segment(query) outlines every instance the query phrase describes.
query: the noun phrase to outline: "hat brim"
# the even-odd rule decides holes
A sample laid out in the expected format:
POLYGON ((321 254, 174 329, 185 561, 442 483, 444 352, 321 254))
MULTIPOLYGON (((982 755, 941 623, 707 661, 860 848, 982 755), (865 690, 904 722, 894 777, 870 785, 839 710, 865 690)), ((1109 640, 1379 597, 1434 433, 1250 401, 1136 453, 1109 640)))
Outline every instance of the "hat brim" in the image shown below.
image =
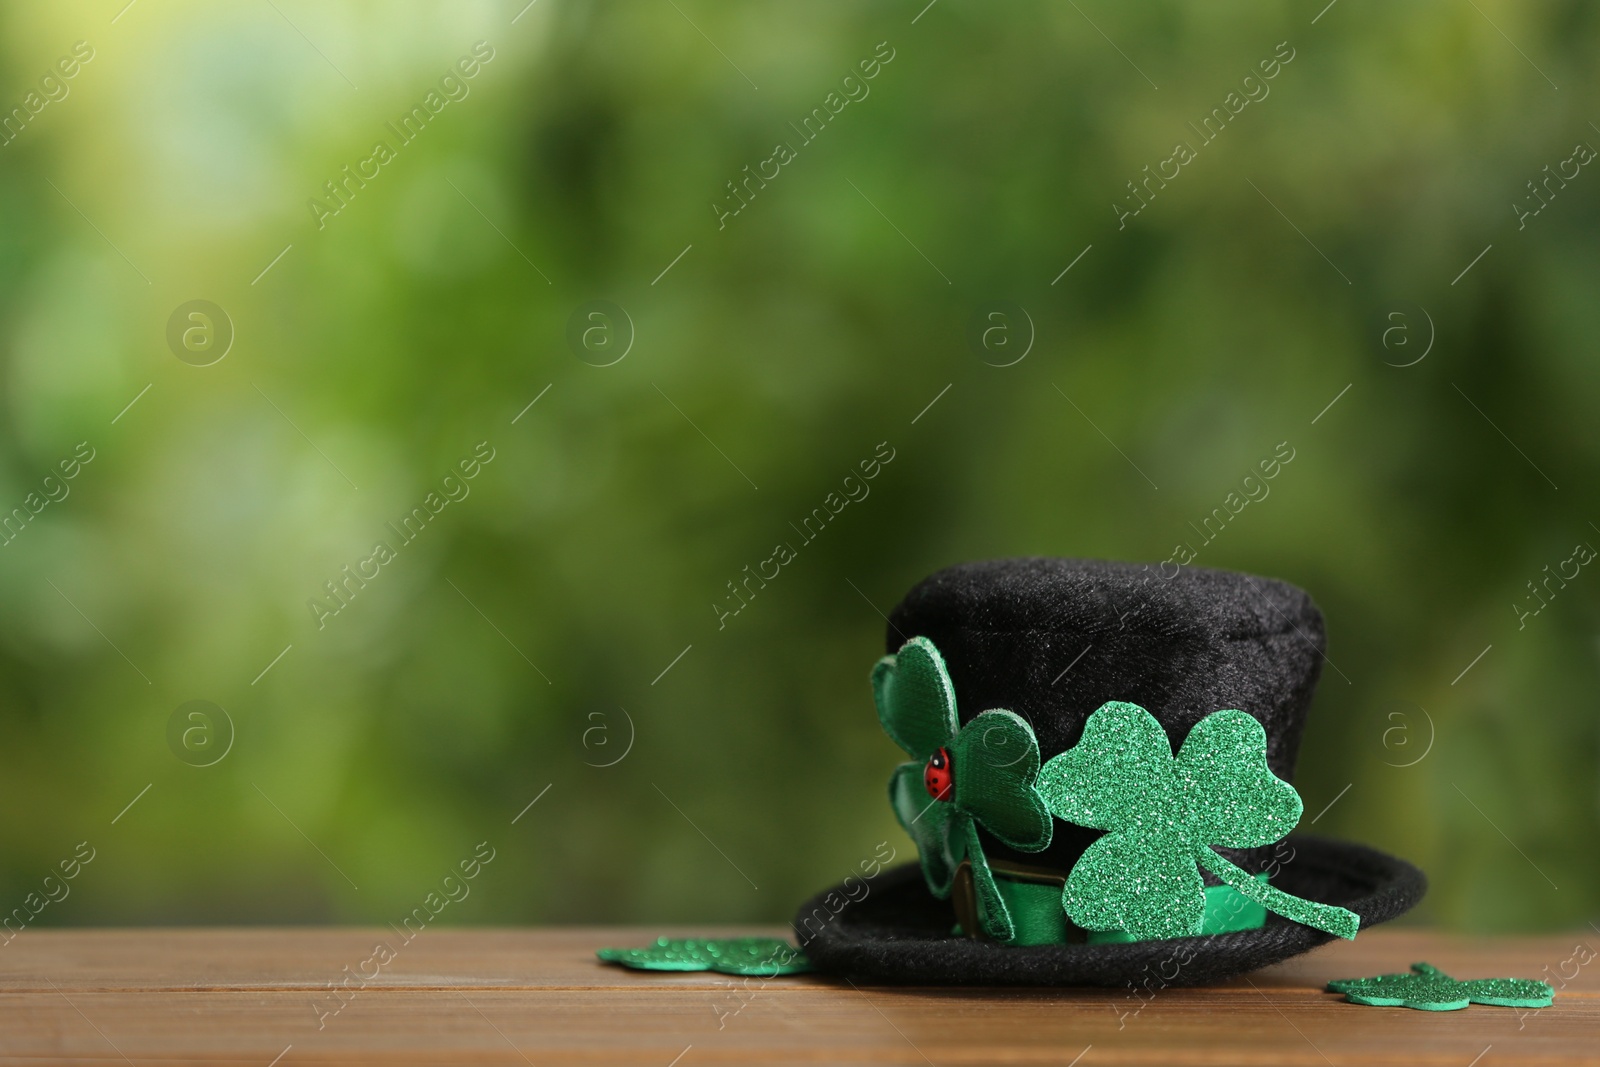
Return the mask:
MULTIPOLYGON (((1213 983, 1285 960, 1333 939, 1333 935, 1269 914, 1265 926, 1255 930, 1146 942, 1012 947, 954 934, 951 904, 931 896, 917 864, 905 864, 851 887, 848 882, 817 895, 803 906, 793 921, 797 937, 816 971, 884 983, 925 985, 1010 986, 1101 986, 1148 985, 1151 989, 1213 983)), ((1275 885, 1297 896, 1346 908, 1360 915, 1362 929, 1403 914, 1420 900, 1427 889, 1424 873, 1407 862, 1366 847, 1309 836, 1290 837, 1294 857, 1273 879, 1275 885)))

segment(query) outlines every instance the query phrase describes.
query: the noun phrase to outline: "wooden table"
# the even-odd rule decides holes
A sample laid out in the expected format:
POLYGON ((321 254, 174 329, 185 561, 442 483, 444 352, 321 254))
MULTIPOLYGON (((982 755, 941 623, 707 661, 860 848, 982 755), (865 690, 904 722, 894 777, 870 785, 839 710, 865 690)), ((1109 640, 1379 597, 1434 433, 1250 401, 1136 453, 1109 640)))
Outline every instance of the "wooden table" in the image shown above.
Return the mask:
POLYGON ((405 945, 392 929, 26 930, 0 951, 0 1063, 268 1064, 625 1064, 655 1067, 767 1063, 858 1064, 1159 1064, 1436 1064, 1454 1067, 1600 1062, 1600 957, 1599 932, 1517 939, 1471 939, 1383 928, 1215 988, 1161 991, 1146 1004, 1118 990, 861 988, 812 976, 763 980, 704 974, 638 973, 596 963, 592 953, 600 946, 645 944, 657 933, 696 937, 777 931, 597 929, 429 929, 405 945), (1326 980, 1402 970, 1423 959, 1458 977, 1556 977, 1577 972, 1550 1008, 1520 1016, 1515 1009, 1475 1006, 1451 1014, 1355 1006, 1321 990, 1326 980), (385 963, 372 952, 381 940, 397 950, 385 963))

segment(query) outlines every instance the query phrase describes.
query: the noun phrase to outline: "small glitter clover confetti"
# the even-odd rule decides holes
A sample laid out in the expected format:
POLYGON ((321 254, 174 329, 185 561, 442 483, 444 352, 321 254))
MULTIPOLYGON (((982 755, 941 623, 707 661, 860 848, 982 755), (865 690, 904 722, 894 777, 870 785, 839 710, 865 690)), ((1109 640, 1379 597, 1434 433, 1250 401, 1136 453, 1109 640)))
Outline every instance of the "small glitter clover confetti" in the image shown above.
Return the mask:
POLYGON ((949 897, 956 870, 963 859, 969 861, 983 932, 996 941, 1010 942, 1016 930, 986 861, 977 831, 978 825, 1012 848, 1030 852, 1045 849, 1052 839, 1052 820, 1033 784, 1041 762, 1032 726, 1010 710, 985 710, 959 729, 954 688, 936 645, 922 636, 906 641, 897 654, 881 658, 872 672, 872 685, 880 722, 888 736, 913 758, 893 771, 889 788, 891 804, 900 823, 917 845, 928 889, 940 900, 949 897))
POLYGON ((1299 820, 1304 806, 1294 787, 1273 775, 1266 763, 1266 733, 1256 720, 1238 709, 1211 712, 1194 726, 1175 757, 1161 724, 1146 710, 1132 703, 1108 702, 1090 716, 1078 745, 1046 762, 1038 777, 1038 789, 1052 815, 1080 826, 1111 831, 1087 848, 1070 873, 1063 891, 1063 909, 1078 926, 1091 931, 1122 930, 1139 940, 1199 935, 1205 908, 1204 884, 1198 868, 1202 866, 1247 898, 1284 917, 1348 939, 1355 937, 1361 919, 1351 911, 1298 898, 1255 878, 1214 851, 1213 846, 1244 848, 1270 844, 1284 838, 1299 820))
POLYGON ((728 974, 771 977, 808 972, 811 967, 802 952, 784 940, 765 937, 746 937, 726 939, 671 939, 661 936, 650 946, 642 948, 602 948, 595 953, 601 961, 618 963, 631 969, 667 971, 711 971, 728 974))
POLYGON ((1463 1009, 1470 1003, 1525 1008, 1548 1007, 1553 1001, 1553 988, 1542 981, 1510 978, 1457 981, 1428 963, 1413 963, 1410 974, 1390 974, 1367 978, 1337 980, 1328 982, 1327 991, 1344 994, 1352 1003, 1376 1006, 1398 1006, 1427 1011, 1447 1011, 1463 1009))

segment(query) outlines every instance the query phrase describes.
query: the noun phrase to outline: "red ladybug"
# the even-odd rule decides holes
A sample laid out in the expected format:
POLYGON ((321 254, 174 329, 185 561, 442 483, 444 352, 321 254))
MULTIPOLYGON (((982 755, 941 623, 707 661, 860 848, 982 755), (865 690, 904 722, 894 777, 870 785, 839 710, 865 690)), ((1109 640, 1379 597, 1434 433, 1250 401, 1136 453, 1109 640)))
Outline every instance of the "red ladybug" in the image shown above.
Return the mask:
POLYGON ((947 802, 953 799, 953 765, 948 749, 941 747, 930 757, 924 771, 924 782, 927 793, 934 799, 947 802))

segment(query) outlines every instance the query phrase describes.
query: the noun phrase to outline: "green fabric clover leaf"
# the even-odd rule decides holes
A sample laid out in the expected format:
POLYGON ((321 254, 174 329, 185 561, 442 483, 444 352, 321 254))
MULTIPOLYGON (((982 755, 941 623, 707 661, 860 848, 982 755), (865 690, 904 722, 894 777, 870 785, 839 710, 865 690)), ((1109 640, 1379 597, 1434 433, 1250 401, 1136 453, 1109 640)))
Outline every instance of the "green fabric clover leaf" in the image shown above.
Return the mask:
POLYGON ((1457 981, 1427 963, 1413 963, 1410 974, 1390 974, 1367 978, 1337 980, 1327 983, 1329 992, 1343 993, 1349 1001, 1359 1004, 1378 1006, 1398 1006, 1429 1011, 1447 1011, 1465 1008, 1469 1003, 1528 1008, 1548 1007, 1553 1001, 1553 988, 1543 981, 1510 978, 1457 981))
POLYGON ((1047 848, 1052 838, 1052 820, 1033 784, 1041 764, 1036 738, 1029 724, 1010 710, 986 710, 959 727, 954 689, 939 651, 929 639, 916 636, 874 666, 872 683, 879 719, 887 735, 913 758, 895 769, 889 783, 890 802, 900 823, 916 843, 928 889, 941 900, 949 897, 957 868, 964 858, 969 864, 985 934, 1004 943, 1015 937, 1014 927, 985 858, 977 829, 978 825, 1010 847, 1027 852, 1047 848), (947 756, 951 787, 934 796, 924 778, 930 761, 942 752, 947 756))
POLYGON ((1045 763, 1037 787, 1052 815, 1077 825, 1111 831, 1087 848, 1071 871, 1063 891, 1063 908, 1077 925, 1090 931, 1122 930, 1139 940, 1191 936, 1200 933, 1205 907, 1204 885, 1197 863, 1248 898, 1285 917, 1346 938, 1354 938, 1361 920, 1352 911, 1297 898, 1260 881, 1215 852, 1212 846, 1243 848, 1270 844, 1286 836, 1302 816, 1302 802, 1293 787, 1272 774, 1266 763, 1266 733, 1256 720, 1240 710, 1213 711, 1194 726, 1174 759, 1168 737, 1152 714, 1132 703, 1108 702, 1089 717, 1079 744, 1045 763))
POLYGON ((772 977, 810 971, 809 962, 801 951, 781 939, 765 937, 748 937, 725 939, 674 939, 659 937, 652 945, 642 948, 602 948, 595 953, 601 961, 618 963, 631 969, 669 971, 712 971, 729 974, 772 977))

